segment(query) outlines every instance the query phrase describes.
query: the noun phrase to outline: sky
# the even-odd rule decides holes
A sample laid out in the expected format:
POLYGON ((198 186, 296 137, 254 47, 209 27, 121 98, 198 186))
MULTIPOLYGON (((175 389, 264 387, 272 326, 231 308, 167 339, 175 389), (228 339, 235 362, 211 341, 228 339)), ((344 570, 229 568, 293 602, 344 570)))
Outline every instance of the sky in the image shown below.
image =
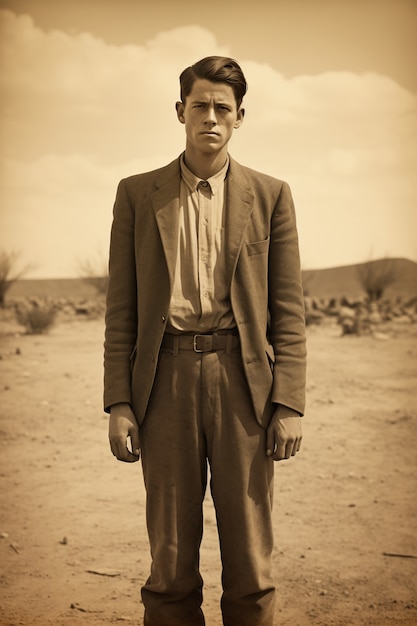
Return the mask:
POLYGON ((184 127, 176 120, 175 103, 179 98, 179 74, 187 66, 207 55, 218 54, 238 59, 249 83, 244 124, 231 138, 230 153, 238 162, 290 183, 296 207, 303 270, 347 265, 390 256, 417 260, 417 71, 417 0, 259 0, 249 3, 213 0, 206 3, 177 0, 0 0, 0 251, 15 252, 27 278, 77 277, 86 262, 102 272, 106 263, 114 197, 120 178, 159 167, 175 159, 185 148, 184 127))

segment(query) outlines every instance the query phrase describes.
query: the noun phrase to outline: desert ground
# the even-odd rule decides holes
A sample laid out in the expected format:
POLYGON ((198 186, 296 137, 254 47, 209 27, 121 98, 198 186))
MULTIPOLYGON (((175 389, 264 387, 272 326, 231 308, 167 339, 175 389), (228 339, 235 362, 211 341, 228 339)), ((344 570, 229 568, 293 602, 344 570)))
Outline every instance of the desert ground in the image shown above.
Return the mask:
MULTIPOLYGON (((302 450, 296 458, 276 464, 274 518, 276 542, 274 558, 278 597, 275 626, 417 625, 417 324, 390 324, 375 335, 341 337, 340 327, 332 320, 308 328, 308 401, 302 450)), ((107 419, 101 408, 103 318, 60 320, 47 335, 26 335, 11 318, 0 319, 1 502, 0 520, 0 626, 104 626, 108 624, 141 624, 140 586, 147 576, 150 563, 145 526, 145 500, 140 464, 126 465, 117 462, 108 450, 107 419)), ((208 492, 201 564, 205 585, 204 609, 208 626, 220 626, 220 563, 213 506, 208 492)))

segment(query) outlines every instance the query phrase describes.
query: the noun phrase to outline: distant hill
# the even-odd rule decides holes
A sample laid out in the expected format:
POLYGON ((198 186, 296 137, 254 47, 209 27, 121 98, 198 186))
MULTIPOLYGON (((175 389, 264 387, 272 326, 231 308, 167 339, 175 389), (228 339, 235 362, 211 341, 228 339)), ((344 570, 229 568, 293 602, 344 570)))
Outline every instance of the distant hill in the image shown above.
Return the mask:
POLYGON ((363 296, 364 292, 360 280, 361 269, 372 267, 375 272, 388 263, 394 277, 392 284, 384 291, 384 297, 391 299, 399 297, 412 297, 417 296, 417 263, 407 259, 381 259, 366 263, 316 270, 303 270, 303 282, 305 291, 312 297, 325 298, 338 298, 343 297, 354 298, 363 296))
MULTIPOLYGON (((303 271, 303 281, 305 290, 311 297, 326 298, 339 298, 344 296, 350 298, 360 297, 364 294, 359 278, 360 268, 371 265, 375 267, 387 262, 385 258, 367 263, 331 268, 303 271)), ((69 298, 78 300, 89 299, 95 296, 95 289, 84 280, 76 278, 72 279, 47 279, 19 280, 11 287, 8 297, 34 297, 69 298)), ((385 294, 387 298, 394 299, 398 297, 412 297, 417 296, 417 262, 405 259, 390 259, 395 277, 393 284, 388 287, 385 294)))
POLYGON ((55 299, 64 299, 87 300, 96 296, 96 291, 86 280, 75 278, 70 278, 66 279, 22 279, 15 282, 10 289, 7 296, 13 298, 28 297, 49 297, 55 299))

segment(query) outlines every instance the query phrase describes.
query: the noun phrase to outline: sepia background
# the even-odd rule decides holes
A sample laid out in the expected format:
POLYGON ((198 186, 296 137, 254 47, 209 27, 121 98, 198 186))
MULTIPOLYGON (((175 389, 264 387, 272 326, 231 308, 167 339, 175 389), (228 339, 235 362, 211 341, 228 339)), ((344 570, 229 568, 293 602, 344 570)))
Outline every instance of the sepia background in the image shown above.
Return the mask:
MULTIPOLYGON (((145 497, 140 467, 116 463, 107 446, 107 417, 102 410, 102 355, 108 239, 116 187, 120 178, 166 164, 184 148, 184 127, 177 122, 174 105, 179 96, 178 77, 183 68, 206 55, 223 54, 237 58, 249 82, 244 125, 234 134, 229 151, 237 161, 287 181, 293 192, 298 218, 306 309, 308 354, 307 403, 302 450, 293 460, 276 463, 274 517, 275 547, 273 556, 278 595, 275 626, 414 626, 417 622, 417 242, 416 184, 417 158, 417 2, 413 0, 257 0, 252 2, 169 0, 0 0, 0 626, 105 626, 111 624, 141 624, 140 587, 148 576, 150 561, 145 522, 145 497)), ((220 626, 221 567, 214 510, 208 491, 201 558, 207 626, 220 626)))
POLYGON ((93 255, 106 255, 113 199, 119 178, 160 166, 175 158, 184 147, 184 128, 177 122, 174 105, 179 96, 178 77, 184 67, 209 54, 233 55, 241 64, 249 82, 245 123, 232 140, 231 153, 239 162, 288 181, 296 201, 303 269, 348 265, 388 256, 417 260, 416 230, 417 112, 417 10, 415 0, 265 0, 250 2, 143 0, 0 0, 1 53, 1 198, 0 247, 19 252, 23 264, 32 264, 28 277, 67 277, 77 275, 77 260, 93 255))

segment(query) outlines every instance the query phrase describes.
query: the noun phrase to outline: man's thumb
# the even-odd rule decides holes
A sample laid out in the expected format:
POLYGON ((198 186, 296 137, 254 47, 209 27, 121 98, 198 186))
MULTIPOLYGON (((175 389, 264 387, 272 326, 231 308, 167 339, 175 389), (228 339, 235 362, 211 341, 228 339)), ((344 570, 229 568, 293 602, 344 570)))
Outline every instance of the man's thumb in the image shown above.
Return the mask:
POLYGON ((272 455, 274 450, 275 444, 274 432, 272 428, 268 428, 267 430, 266 445, 266 453, 269 457, 270 456, 272 455))
POLYGON ((141 455, 140 454, 140 442, 138 430, 136 427, 131 434, 131 439, 132 453, 137 456, 141 455))

